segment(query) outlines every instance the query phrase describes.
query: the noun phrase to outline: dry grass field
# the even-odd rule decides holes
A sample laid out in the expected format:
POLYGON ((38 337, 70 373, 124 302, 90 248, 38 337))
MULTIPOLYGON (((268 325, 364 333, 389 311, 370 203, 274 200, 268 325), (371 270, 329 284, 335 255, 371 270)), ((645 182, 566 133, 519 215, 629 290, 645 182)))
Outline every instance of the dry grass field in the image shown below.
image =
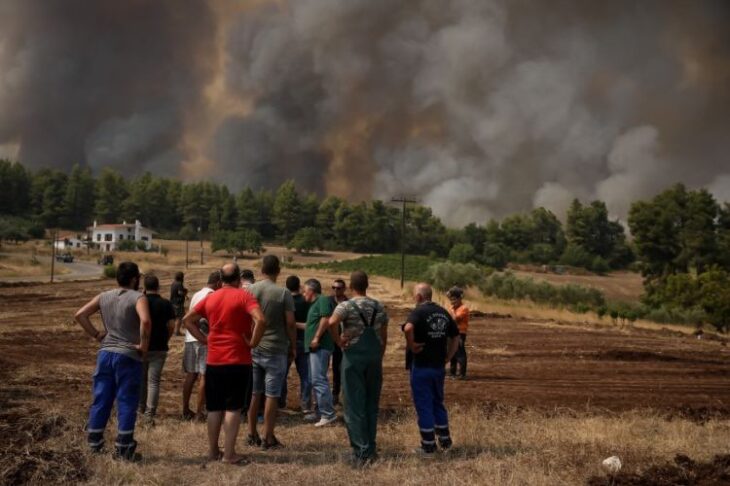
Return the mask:
MULTIPOLYGON (((474 305, 498 314, 474 317, 468 341, 470 380, 448 382, 446 392, 456 446, 451 454, 426 463, 410 453, 419 441, 403 361, 403 342, 396 325, 404 321, 409 303, 394 280, 373 278, 372 293, 386 303, 392 319, 391 343, 387 352, 379 440, 382 460, 365 470, 352 470, 341 460, 348 447, 343 425, 321 430, 304 423, 294 409, 297 373, 290 382, 290 409, 281 414, 278 436, 287 448, 276 452, 264 452, 243 446, 243 431, 238 445, 250 462, 242 467, 205 462, 205 425, 180 421, 181 360, 182 338, 174 338, 164 373, 159 419, 155 427, 137 429, 143 463, 134 465, 115 462, 109 455, 91 456, 85 452, 83 431, 96 347, 72 321, 73 312, 92 295, 114 284, 110 281, 74 282, 0 288, 0 457, 0 484, 86 483, 91 484, 422 484, 427 481, 448 484, 552 485, 561 484, 656 484, 662 478, 673 481, 664 484, 691 484, 685 478, 706 478, 693 484, 723 484, 730 476, 730 353, 718 340, 698 340, 668 329, 619 329, 604 323, 588 323, 541 315, 539 309, 499 308, 500 303, 474 305), (625 464, 621 475, 610 479, 601 469, 602 459, 617 454, 625 464), (678 454, 690 457, 696 464, 683 460, 678 454)), ((178 262, 170 253, 167 260, 139 259, 144 272, 156 272, 167 287, 178 262)), ((187 285, 197 290, 212 267, 195 265, 187 272, 187 285)), ((301 277, 318 276, 326 284, 337 275, 301 270, 301 277)), ((113 439, 114 419, 108 427, 108 443, 113 439)))

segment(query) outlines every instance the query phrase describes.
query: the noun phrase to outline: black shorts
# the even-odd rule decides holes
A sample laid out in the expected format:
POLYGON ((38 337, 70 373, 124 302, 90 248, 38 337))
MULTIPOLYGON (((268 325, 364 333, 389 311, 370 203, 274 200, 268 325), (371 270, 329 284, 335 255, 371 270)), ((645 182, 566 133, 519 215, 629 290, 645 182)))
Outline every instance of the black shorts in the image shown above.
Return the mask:
POLYGON ((205 393, 207 410, 212 412, 229 411, 240 411, 247 412, 250 403, 252 390, 252 365, 207 365, 205 373, 205 393))
POLYGON ((185 316, 185 311, 184 304, 174 304, 173 307, 175 315, 176 318, 181 319, 185 316))

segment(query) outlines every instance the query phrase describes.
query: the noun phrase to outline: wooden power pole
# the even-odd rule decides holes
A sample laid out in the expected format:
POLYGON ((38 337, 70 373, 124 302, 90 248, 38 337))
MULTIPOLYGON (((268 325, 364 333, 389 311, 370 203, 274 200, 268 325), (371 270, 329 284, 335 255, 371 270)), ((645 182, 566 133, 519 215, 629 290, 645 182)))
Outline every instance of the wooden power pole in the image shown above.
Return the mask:
POLYGON ((55 265, 56 255, 56 242, 58 233, 56 229, 55 231, 51 231, 52 244, 51 267, 50 283, 54 282, 55 265))
POLYGON ((401 240, 400 244, 401 250, 401 277, 400 286, 402 290, 404 288, 405 274, 405 263, 406 219, 407 203, 415 203, 418 201, 414 198, 405 196, 400 196, 392 199, 391 201, 395 203, 402 203, 401 240))

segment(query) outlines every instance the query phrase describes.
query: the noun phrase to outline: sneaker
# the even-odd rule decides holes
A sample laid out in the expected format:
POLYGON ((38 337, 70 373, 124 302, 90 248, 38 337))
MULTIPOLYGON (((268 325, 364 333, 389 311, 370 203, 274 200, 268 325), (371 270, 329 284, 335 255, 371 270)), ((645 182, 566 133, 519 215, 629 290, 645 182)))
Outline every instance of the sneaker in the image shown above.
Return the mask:
POLYGON ((247 445, 253 447, 257 447, 261 446, 262 442, 261 438, 257 435, 258 436, 254 436, 250 434, 248 434, 247 439, 247 445))
POLYGON ((413 452, 419 457, 425 459, 433 459, 437 456, 435 451, 427 451, 421 447, 416 447, 413 452))
POLYGON ((454 374, 450 374, 446 377, 451 380, 455 380, 456 379, 456 375, 454 374))
POLYGON ((443 441, 439 440, 439 446, 442 451, 442 452, 446 452, 451 449, 452 445, 453 445, 452 441, 449 439, 443 441))
POLYGON ((309 422, 315 422, 319 421, 319 417, 316 413, 310 412, 311 413, 307 413, 304 417, 304 421, 309 422))
POLYGON ((318 422, 313 425, 316 427, 324 427, 332 424, 337 421, 337 417, 335 416, 336 417, 328 418, 322 417, 318 422))
POLYGON ((460 380, 466 380, 466 376, 464 375, 459 375, 457 379, 460 380))

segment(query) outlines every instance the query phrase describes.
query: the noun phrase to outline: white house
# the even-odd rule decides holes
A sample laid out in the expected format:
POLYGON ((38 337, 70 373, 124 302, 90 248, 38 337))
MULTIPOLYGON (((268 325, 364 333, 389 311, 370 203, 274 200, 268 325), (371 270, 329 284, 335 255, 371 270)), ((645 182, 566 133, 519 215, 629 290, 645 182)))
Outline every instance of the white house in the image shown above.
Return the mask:
POLYGON ((59 235, 54 243, 55 248, 58 250, 66 250, 86 248, 86 241, 82 235, 78 234, 65 234, 63 235, 59 235))
POLYGON ((122 224, 106 224, 98 225, 94 220, 94 225, 89 228, 92 243, 97 246, 103 251, 107 252, 116 250, 118 244, 125 240, 138 241, 144 242, 147 250, 151 249, 153 233, 151 229, 143 227, 140 221, 136 220, 134 224, 127 224, 125 220, 122 224))

